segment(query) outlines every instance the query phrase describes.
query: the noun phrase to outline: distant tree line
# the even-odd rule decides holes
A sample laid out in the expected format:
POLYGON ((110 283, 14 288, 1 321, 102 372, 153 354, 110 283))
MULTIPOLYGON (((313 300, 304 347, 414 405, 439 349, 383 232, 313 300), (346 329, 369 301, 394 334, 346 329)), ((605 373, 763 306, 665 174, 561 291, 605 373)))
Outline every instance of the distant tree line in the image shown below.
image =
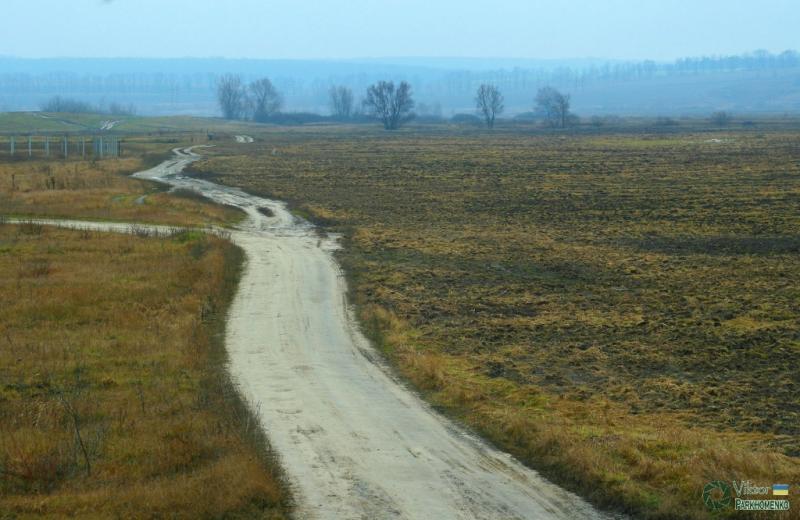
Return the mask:
MULTIPOLYGON (((280 112, 283 105, 283 98, 268 78, 263 78, 246 85, 238 75, 225 75, 218 81, 217 98, 223 117, 230 120, 252 120, 256 122, 288 122, 306 119, 314 114, 297 114, 281 117, 280 112)), ((363 114, 382 123, 386 130, 395 130, 415 117, 415 102, 413 98, 411 85, 404 80, 396 84, 392 81, 382 80, 369 86, 360 104, 363 114)), ((570 111, 570 96, 548 86, 539 89, 535 99, 535 110, 550 127, 565 128, 576 122, 576 118, 570 111)), ((496 85, 482 84, 478 87, 475 98, 476 109, 487 128, 492 129, 498 116, 504 112, 504 96, 496 85)), ((351 89, 341 84, 329 88, 329 105, 332 119, 339 121, 350 121, 361 118, 362 113, 351 89)))
POLYGON ((59 96, 54 96, 42 104, 40 108, 43 112, 56 113, 71 113, 75 114, 86 113, 96 113, 122 116, 127 115, 136 115, 136 108, 131 104, 125 105, 118 103, 111 103, 107 108, 99 105, 93 105, 87 102, 71 98, 66 98, 59 96))
MULTIPOLYGON (((263 78, 245 86, 240 77, 235 75, 226 75, 219 80, 217 88, 217 99, 224 118, 232 120, 243 119, 259 122, 268 122, 276 118, 283 104, 283 98, 268 78, 263 78)), ((394 130, 414 117, 414 103, 411 92, 411 86, 404 81, 396 85, 391 81, 379 81, 368 88, 361 104, 367 114, 381 121, 387 130, 394 130)), ((356 105, 352 90, 344 86, 333 86, 329 92, 332 117, 341 121, 350 120, 356 113, 356 105)))
MULTIPOLYGON (((535 113, 539 115, 548 126, 559 128, 565 128, 575 123, 577 119, 570 111, 570 95, 565 94, 552 87, 548 86, 539 89, 534 101, 535 113)), ((496 117, 504 111, 504 97, 497 86, 488 84, 482 84, 478 88, 475 100, 477 112, 481 116, 487 128, 492 129, 495 124, 496 117)))
POLYGON ((224 118, 232 120, 244 119, 259 122, 267 122, 272 116, 280 111, 283 103, 283 98, 268 78, 263 78, 246 85, 238 75, 225 75, 218 81, 217 92, 218 101, 224 118))
POLYGON ((651 60, 597 64, 581 67, 560 66, 546 69, 542 68, 477 71, 460 70, 447 72, 441 79, 435 90, 442 97, 453 96, 474 88, 476 84, 491 83, 515 92, 533 85, 554 85, 579 89, 594 83, 628 81, 664 77, 710 74, 724 72, 764 71, 800 69, 800 53, 790 50, 775 54, 762 50, 751 53, 731 56, 681 58, 672 62, 658 62, 651 60))
MULTIPOLYGON (((519 110, 528 93, 546 84, 578 95, 581 89, 600 84, 682 76, 709 75, 725 72, 764 72, 766 82, 775 80, 765 74, 773 72, 790 83, 800 66, 800 53, 789 50, 777 54, 761 51, 731 56, 706 56, 682 58, 671 62, 650 61, 567 64, 560 66, 545 66, 537 65, 500 68, 493 70, 468 70, 430 69, 416 74, 415 91, 420 100, 439 100, 446 108, 463 107, 469 103, 479 85, 491 84, 501 89, 505 97, 506 110, 519 110)), ((68 93, 80 98, 91 96, 133 100, 146 112, 174 111, 179 104, 184 111, 196 106, 207 107, 217 87, 218 78, 213 72, 220 64, 210 60, 207 70, 200 71, 178 61, 173 72, 141 72, 149 60, 137 61, 140 72, 101 73, 98 64, 85 59, 93 72, 63 72, 71 69, 65 66, 57 72, 47 69, 44 64, 30 63, 23 69, 12 68, 13 63, 0 58, 0 94, 7 109, 32 109, 26 100, 45 98, 54 93, 68 93)), ((273 83, 285 96, 306 107, 319 107, 326 104, 331 84, 344 85, 358 93, 364 92, 368 86, 383 78, 372 76, 369 70, 355 71, 333 68, 331 73, 314 75, 313 71, 304 71, 295 76, 278 66, 273 83)), ((258 64, 253 63, 238 70, 250 80, 258 64)), ((357 114, 362 107, 354 99, 351 108, 357 114)), ((421 117, 425 112, 420 102, 417 109, 421 117)))

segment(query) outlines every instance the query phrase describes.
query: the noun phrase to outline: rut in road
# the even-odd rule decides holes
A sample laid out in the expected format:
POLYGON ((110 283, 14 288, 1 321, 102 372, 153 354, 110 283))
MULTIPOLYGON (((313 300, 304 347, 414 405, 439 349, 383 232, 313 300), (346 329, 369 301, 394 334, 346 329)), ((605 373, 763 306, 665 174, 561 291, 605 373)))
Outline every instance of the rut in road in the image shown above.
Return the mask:
POLYGON ((261 423, 283 464, 297 498, 299 519, 371 519, 394 518, 421 519, 555 519, 610 518, 571 493, 567 492, 433 411, 429 406, 393 378, 356 325, 345 301, 346 285, 331 252, 337 247, 335 239, 320 237, 309 223, 293 217, 282 203, 251 195, 242 191, 182 175, 183 168, 198 158, 191 149, 175 150, 176 158, 136 176, 196 191, 217 202, 236 206, 247 212, 247 219, 231 237, 246 253, 247 261, 238 292, 231 307, 226 340, 232 376, 249 402, 259 411, 261 423))

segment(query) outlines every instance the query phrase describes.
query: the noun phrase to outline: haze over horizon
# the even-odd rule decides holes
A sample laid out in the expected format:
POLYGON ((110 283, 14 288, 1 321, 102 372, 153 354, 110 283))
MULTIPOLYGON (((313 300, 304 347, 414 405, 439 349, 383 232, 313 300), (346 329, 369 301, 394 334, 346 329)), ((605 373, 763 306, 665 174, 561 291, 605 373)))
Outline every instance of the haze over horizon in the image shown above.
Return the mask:
POLYGON ((667 61, 686 56, 739 54, 757 49, 779 52, 800 47, 796 27, 800 19, 800 4, 787 0, 766 0, 755 5, 748 0, 706 0, 700 5, 688 0, 655 3, 630 0, 610 0, 601 4, 591 0, 569 0, 555 5, 547 1, 501 0, 490 6, 476 2, 406 0, 331 2, 276 0, 233 0, 224 5, 212 0, 104 0, 34 0, 5 6, 0 43, 0 55, 28 58, 63 57, 135 57, 139 58, 206 57, 277 59, 458 58, 568 59, 582 58, 667 61))

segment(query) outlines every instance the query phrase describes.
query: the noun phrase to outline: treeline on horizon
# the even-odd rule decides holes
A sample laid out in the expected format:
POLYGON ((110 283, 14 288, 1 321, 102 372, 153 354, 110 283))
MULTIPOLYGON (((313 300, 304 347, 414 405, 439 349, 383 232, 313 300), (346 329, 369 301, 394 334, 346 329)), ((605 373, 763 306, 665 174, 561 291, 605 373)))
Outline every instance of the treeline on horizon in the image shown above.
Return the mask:
MULTIPOLYGON (((771 72, 773 77, 764 76, 764 83, 775 82, 775 73, 782 71, 793 77, 800 71, 800 53, 789 50, 776 54, 762 50, 735 56, 681 58, 672 62, 641 61, 621 62, 588 62, 580 64, 476 70, 450 69, 442 67, 350 62, 287 62, 251 60, 176 60, 175 72, 142 72, 149 60, 132 60, 138 70, 126 73, 119 66, 107 67, 114 73, 104 74, 58 69, 59 60, 44 60, 42 66, 53 68, 35 73, 36 67, 16 67, 17 72, 0 73, 0 110, 30 110, 40 106, 45 98, 61 95, 101 105, 108 98, 136 104, 142 114, 167 113, 179 107, 182 114, 211 115, 216 107, 214 96, 219 79, 226 74, 236 74, 248 82, 268 75, 290 105, 300 112, 318 112, 328 107, 328 91, 332 85, 344 85, 356 91, 362 91, 378 80, 408 81, 413 85, 418 98, 431 115, 448 111, 452 115, 469 107, 475 90, 481 84, 490 83, 504 89, 510 111, 519 113, 529 111, 530 93, 547 85, 574 93, 585 91, 595 94, 583 98, 593 106, 602 107, 606 90, 643 81, 677 77, 684 78, 710 76, 718 74, 771 72), (206 61, 231 70, 200 70, 206 61)), ((776 111, 795 109, 778 103, 776 111)), ((627 94, 627 102, 635 105, 636 99, 627 94)), ((72 65, 82 60, 65 60, 72 65)), ((152 60, 162 65, 166 60, 152 60)), ((786 102, 795 104, 793 97, 786 102)), ((114 59, 103 62, 118 63, 114 59)))
POLYGON ((59 96, 55 96, 40 105, 41 112, 58 113, 70 113, 74 114, 89 113, 93 113, 120 116, 131 116, 136 115, 137 111, 135 106, 131 104, 124 105, 116 102, 112 102, 107 106, 102 104, 96 105, 80 100, 59 96))
MULTIPOLYGON (((464 69, 449 70, 435 67, 423 67, 432 72, 437 72, 444 78, 468 78, 497 80, 506 78, 529 79, 553 83, 572 83, 579 85, 592 80, 626 80, 675 75, 700 74, 723 72, 793 69, 800 68, 800 52, 787 50, 777 54, 764 50, 760 50, 740 55, 688 57, 669 62, 659 62, 652 60, 594 63, 581 66, 527 67, 500 68, 480 71, 464 69)), ((123 87, 130 88, 153 87, 169 88, 173 87, 198 88, 215 84, 219 73, 215 71, 202 71, 168 73, 164 72, 139 72, 125 73, 117 71, 110 74, 87 73, 54 69, 41 73, 22 72, 0 73, 0 88, 35 88, 45 86, 75 87, 77 82, 81 85, 99 89, 123 87)), ((239 60, 220 60, 235 69, 239 60)), ((249 63, 263 61, 266 66, 272 65, 271 60, 245 60, 249 63)), ((363 70, 352 74, 353 78, 366 75, 363 70)), ((375 68, 376 64, 362 64, 363 69, 375 68)), ((71 60, 70 62, 95 61, 88 58, 71 60)), ((191 59, 190 62, 203 63, 204 59, 191 59)), ((141 63, 148 63, 148 59, 136 59, 141 63)), ((397 65, 396 69, 414 68, 397 65)), ((162 61, 184 61, 177 58, 162 61)), ((47 60, 55 65, 60 60, 47 60)), ((288 60, 300 64, 304 60, 288 60)), ((336 77, 340 81, 348 77, 336 77)))
MULTIPOLYGON (((329 88, 329 116, 313 113, 282 113, 284 105, 283 96, 268 77, 260 78, 248 84, 239 75, 226 75, 219 79, 217 85, 217 100, 220 111, 225 119, 278 124, 298 124, 327 122, 364 123, 381 122, 386 130, 395 130, 418 117, 412 85, 405 81, 398 82, 382 80, 369 86, 360 99, 347 85, 334 85, 329 88)), ((580 125, 582 119, 571 111, 571 96, 551 86, 546 86, 538 89, 534 98, 532 111, 516 116, 511 120, 538 124, 545 127, 564 129, 580 125)), ((499 86, 484 82, 475 90, 474 113, 459 113, 450 118, 449 122, 463 125, 484 126, 491 131, 500 117, 505 111, 505 97, 499 86)), ((709 118, 709 123, 719 127, 731 125, 734 118, 728 111, 714 111, 709 118)), ((678 126, 680 122, 668 117, 659 117, 653 122, 654 126, 665 127, 678 126)), ((590 125, 598 127, 615 122, 613 118, 603 118, 595 116, 587 120, 590 125)), ((429 123, 440 123, 448 121, 440 115, 424 114, 421 119, 429 123)), ((745 126, 754 126, 754 121, 742 121, 745 126)))

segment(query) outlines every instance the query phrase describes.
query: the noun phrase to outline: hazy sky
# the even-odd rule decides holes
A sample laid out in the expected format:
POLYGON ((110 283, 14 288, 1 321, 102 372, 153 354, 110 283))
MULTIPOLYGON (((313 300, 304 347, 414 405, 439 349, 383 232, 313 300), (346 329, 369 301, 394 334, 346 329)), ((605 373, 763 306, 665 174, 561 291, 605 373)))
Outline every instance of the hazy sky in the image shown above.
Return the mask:
POLYGON ((0 54, 17 56, 158 57, 341 58, 415 56, 551 58, 651 58, 661 60, 690 55, 731 54, 762 48, 773 51, 800 48, 800 0, 325 0, 20 0, 4 3, 0 17, 0 54))

